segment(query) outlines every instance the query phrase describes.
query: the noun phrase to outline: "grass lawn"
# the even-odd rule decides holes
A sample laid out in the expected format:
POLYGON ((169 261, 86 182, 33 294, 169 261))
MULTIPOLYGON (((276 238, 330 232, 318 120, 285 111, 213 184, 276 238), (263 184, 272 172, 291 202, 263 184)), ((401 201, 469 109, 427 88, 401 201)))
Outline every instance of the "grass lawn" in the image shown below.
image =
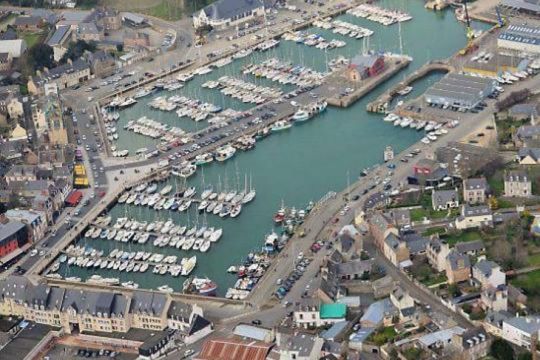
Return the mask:
POLYGON ((425 281, 421 281, 424 285, 429 287, 430 286, 447 282, 448 280, 445 274, 441 273, 430 277, 429 278, 424 280, 425 281))
POLYGON ((540 270, 537 270, 521 275, 510 281, 514 286, 524 289, 529 294, 534 292, 540 290, 540 270))
POLYGON ((487 180, 491 190, 496 197, 500 196, 503 194, 504 190, 503 171, 501 170, 497 170, 494 175, 488 178, 487 180))
POLYGON ((29 48, 42 40, 43 35, 42 33, 28 32, 23 32, 19 34, 20 37, 24 39, 27 44, 28 49, 29 48))
POLYGON ((482 239, 481 235, 478 231, 472 230, 468 230, 470 231, 462 231, 458 233, 454 234, 449 234, 442 236, 441 237, 441 238, 446 240, 447 241, 449 245, 453 245, 459 242, 467 242, 482 239))
POLYGON ((372 334, 370 337, 371 342, 372 341, 379 346, 381 346, 392 341, 395 337, 397 333, 394 327, 388 326, 390 327, 385 327, 372 334))
POLYGON ((179 20, 182 18, 183 10, 178 4, 178 3, 173 0, 162 0, 160 3, 150 8, 141 11, 151 16, 152 16, 171 21, 175 20, 179 20))
POLYGON ((540 253, 536 253, 538 254, 529 255, 528 258, 528 265, 531 266, 536 266, 540 265, 540 253))
POLYGON ((428 229, 421 234, 424 236, 428 236, 436 234, 438 234, 440 235, 445 233, 446 231, 447 230, 443 227, 433 227, 428 229))

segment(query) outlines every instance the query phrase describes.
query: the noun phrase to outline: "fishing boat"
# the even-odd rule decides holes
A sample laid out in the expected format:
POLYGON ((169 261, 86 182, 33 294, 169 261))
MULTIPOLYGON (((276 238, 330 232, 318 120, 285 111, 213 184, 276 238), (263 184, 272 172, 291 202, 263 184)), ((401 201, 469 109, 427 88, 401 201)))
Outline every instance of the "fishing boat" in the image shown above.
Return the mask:
POLYGON ((194 278, 191 283, 191 284, 200 295, 209 296, 215 296, 218 287, 217 284, 209 279, 195 278, 194 278))
POLYGON ((234 156, 236 152, 236 149, 230 145, 226 145, 217 149, 215 159, 218 161, 222 162, 227 160, 234 156))
POLYGON ((397 94, 404 96, 410 93, 413 89, 413 87, 411 86, 407 86, 401 89, 402 90, 397 91, 397 94))
POLYGON ((195 165, 201 165, 209 163, 213 161, 214 159, 213 155, 210 153, 206 153, 198 155, 195 158, 195 165))
POLYGON ((271 131, 275 132, 282 131, 288 129, 292 127, 292 123, 286 120, 279 120, 274 123, 271 128, 271 131))
POLYGON ((157 290, 158 290, 162 292, 168 293, 172 293, 174 291, 173 288, 172 288, 167 285, 162 285, 157 288, 157 290))
POLYGON ((305 109, 301 109, 296 112, 295 113, 292 117, 293 120, 299 122, 303 122, 308 120, 311 118, 311 114, 306 110, 305 109))

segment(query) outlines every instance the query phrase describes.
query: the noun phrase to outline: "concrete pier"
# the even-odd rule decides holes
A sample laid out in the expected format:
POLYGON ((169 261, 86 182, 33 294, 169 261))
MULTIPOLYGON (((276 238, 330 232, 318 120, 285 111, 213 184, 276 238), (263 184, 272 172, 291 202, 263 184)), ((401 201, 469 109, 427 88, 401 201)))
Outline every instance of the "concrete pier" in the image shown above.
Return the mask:
POLYGON ((407 56, 393 55, 391 56, 385 56, 385 68, 381 73, 377 75, 358 82, 354 82, 347 79, 344 73, 346 70, 337 71, 328 76, 321 88, 321 94, 328 94, 327 101, 329 105, 346 108, 350 106, 380 85, 385 82, 401 70, 409 65, 412 59, 407 56), (343 88, 344 84, 351 90, 345 95, 341 95, 340 88, 343 88))
POLYGON ((383 113, 386 112, 388 105, 394 97, 398 95, 398 92, 416 81, 433 72, 449 72, 455 69, 445 61, 437 61, 435 62, 431 62, 426 64, 408 76, 407 78, 384 93, 375 100, 367 105, 367 111, 379 113, 383 113))

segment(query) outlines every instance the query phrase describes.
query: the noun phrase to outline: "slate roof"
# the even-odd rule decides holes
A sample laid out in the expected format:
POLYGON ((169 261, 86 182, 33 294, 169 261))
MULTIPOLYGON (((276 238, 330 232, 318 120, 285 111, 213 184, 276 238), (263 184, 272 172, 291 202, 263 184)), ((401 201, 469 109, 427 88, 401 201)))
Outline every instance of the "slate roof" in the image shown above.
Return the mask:
MULTIPOLYGON (((311 335, 303 333, 299 333, 291 335, 283 333, 280 333, 281 339, 279 345, 280 349, 286 350, 290 352, 298 352, 298 357, 308 357, 311 353, 315 345, 317 338, 311 335)), ((321 349, 322 347, 322 341, 321 343, 321 349)))
POLYGON ((500 268, 500 266, 496 263, 492 261, 488 260, 481 260, 474 265, 474 268, 479 271, 486 277, 490 277, 494 269, 500 268))
POLYGON ((490 206, 484 205, 472 206, 465 204, 463 207, 463 214, 466 216, 474 216, 489 215, 492 213, 490 208, 488 207, 490 206))
POLYGON ((472 178, 466 179, 463 181, 463 185, 466 190, 476 190, 487 189, 487 183, 486 179, 482 177, 483 178, 472 178))
POLYGON ((528 148, 523 148, 519 149, 518 154, 519 158, 522 159, 528 156, 530 156, 537 163, 540 159, 540 148, 530 148, 526 147, 528 148))
POLYGON ((151 292, 135 291, 132 298, 130 308, 130 313, 140 313, 157 316, 161 315, 164 310, 167 300, 166 295, 151 292))
POLYGON ((530 335, 540 330, 540 316, 519 316, 521 317, 516 317, 505 319, 503 322, 508 324, 530 335))
POLYGON ((212 323, 205 318, 196 314, 193 318, 193 319, 188 330, 188 336, 192 335, 205 328, 212 325, 212 323))
POLYGON ((82 23, 78 25, 77 32, 80 34, 87 34, 91 35, 95 34, 99 34, 99 31, 95 23, 91 22, 89 23, 82 23))
POLYGON ((512 106, 509 110, 510 115, 525 115, 530 117, 531 116, 538 116, 538 105, 534 104, 517 104, 512 106))
POLYGON ((467 242, 461 242, 456 244, 455 246, 455 250, 460 253, 463 254, 470 252, 476 252, 483 251, 485 248, 483 241, 479 239, 480 240, 476 240, 467 242))
POLYGON ((19 221, 15 220, 10 220, 6 223, 4 223, 0 222, 0 243, 6 239, 8 239, 26 227, 27 226, 23 223, 19 221))
POLYGON ((38 26, 41 24, 42 20, 40 17, 34 16, 20 16, 16 18, 14 22, 14 26, 38 26))
POLYGON ((0 33, 0 40, 16 40, 18 37, 16 32, 13 28, 9 27, 4 31, 5 32, 0 33))
POLYGON ((526 139, 535 137, 540 136, 540 125, 525 125, 527 126, 523 126, 519 127, 517 133, 516 133, 518 137, 526 139))
POLYGON ((402 235, 402 240, 405 242, 408 249, 411 254, 416 254, 424 252, 426 249, 427 244, 429 243, 429 239, 417 233, 409 233, 411 234, 406 234, 402 235))
POLYGON ((516 182, 523 183, 530 182, 530 180, 527 175, 528 174, 524 171, 519 171, 515 170, 517 171, 510 171, 505 174, 504 182, 516 182))
POLYGON ((61 44, 66 36, 71 30, 70 26, 66 25, 61 25, 63 26, 59 26, 47 42, 48 45, 52 47, 52 46, 56 46, 61 44))
POLYGON ((453 250, 448 254, 447 259, 449 261, 451 269, 453 270, 457 270, 470 267, 471 265, 469 256, 465 254, 461 254, 454 250, 453 250))
POLYGON ((261 2, 258 0, 218 0, 205 7, 203 10, 207 17, 214 20, 223 20, 230 19, 248 12, 252 11, 261 7, 261 2))
POLYGON ((369 306, 361 317, 360 321, 368 321, 375 325, 379 324, 384 319, 385 315, 390 313, 395 312, 396 309, 389 298, 384 299, 380 300, 373 303, 369 306))
POLYGON ((387 245, 394 249, 396 249, 399 245, 400 240, 399 239, 395 234, 391 233, 384 239, 384 240, 387 245))
POLYGON ((454 202, 459 200, 459 197, 456 190, 433 190, 432 195, 432 199, 433 205, 436 209, 440 206, 444 206, 444 207, 450 202, 454 202))
POLYGON ((373 264, 373 260, 367 260, 356 259, 345 262, 336 264, 328 265, 340 276, 347 275, 362 274, 366 272, 370 272, 372 268, 373 264))
POLYGON ((346 321, 341 321, 335 323, 327 330, 321 333, 321 337, 326 340, 334 340, 342 334, 347 328, 350 322, 346 321))
POLYGON ((190 317, 193 310, 193 306, 190 304, 178 301, 172 301, 170 305, 168 310, 167 315, 168 318, 177 319, 181 319, 185 322, 188 322, 190 317))
POLYGON ((447 329, 440 330, 432 333, 427 334, 422 336, 418 339, 420 343, 426 347, 432 346, 434 344, 439 342, 442 343, 448 343, 452 338, 454 334, 463 334, 466 330, 460 327, 456 326, 455 327, 447 329))
POLYGON ((86 69, 89 69, 89 65, 85 61, 81 59, 77 59, 71 63, 67 63, 48 70, 49 71, 42 71, 40 76, 35 76, 35 80, 39 85, 46 83, 51 80, 57 79, 65 74, 69 73, 82 71, 86 69))

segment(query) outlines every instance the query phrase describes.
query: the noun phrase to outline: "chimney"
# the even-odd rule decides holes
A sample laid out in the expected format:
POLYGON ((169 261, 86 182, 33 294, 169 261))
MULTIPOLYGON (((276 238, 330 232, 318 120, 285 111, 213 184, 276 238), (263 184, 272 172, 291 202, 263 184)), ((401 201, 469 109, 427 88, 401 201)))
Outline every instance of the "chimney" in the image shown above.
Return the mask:
POLYGON ((0 214, 0 224, 5 224, 9 223, 9 219, 6 217, 5 213, 1 213, 3 214, 0 214))

